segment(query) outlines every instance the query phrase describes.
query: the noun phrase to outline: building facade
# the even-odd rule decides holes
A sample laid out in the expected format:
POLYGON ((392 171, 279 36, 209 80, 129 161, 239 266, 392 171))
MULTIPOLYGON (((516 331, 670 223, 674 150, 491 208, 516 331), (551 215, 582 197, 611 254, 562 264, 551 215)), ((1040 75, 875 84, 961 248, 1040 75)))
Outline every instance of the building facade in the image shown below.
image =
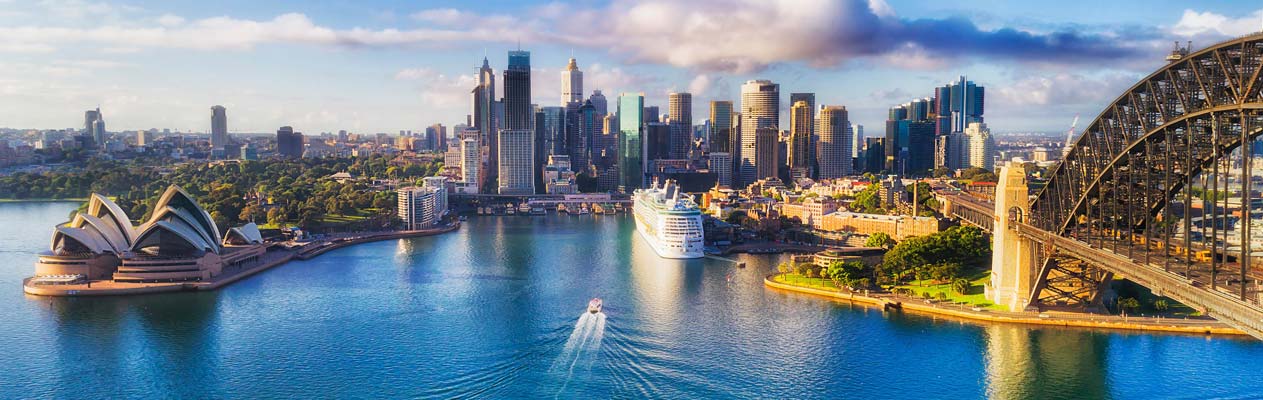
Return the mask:
POLYGON ((618 152, 620 161, 618 166, 620 175, 619 189, 625 193, 630 193, 636 189, 642 188, 645 173, 644 166, 642 136, 644 116, 644 93, 632 94, 625 93, 619 96, 618 109, 620 135, 618 152))
POLYGON ((767 80, 751 80, 742 85, 740 113, 741 125, 740 139, 741 147, 740 154, 734 155, 739 158, 738 165, 739 187, 764 177, 769 170, 775 176, 776 167, 775 148, 775 137, 779 124, 779 85, 767 80), (774 157, 770 160, 764 160, 773 164, 769 167, 765 163, 761 172, 757 162, 756 146, 760 140, 759 129, 767 129, 773 132, 770 154, 774 157))
POLYGON ((853 147, 848 131, 850 125, 848 111, 844 106, 827 106, 822 108, 819 118, 820 136, 816 161, 819 167, 818 177, 824 179, 832 179, 844 177, 852 174, 852 164, 849 150, 853 147))
POLYGON ((532 129, 502 129, 498 134, 499 150, 498 154, 499 166, 497 193, 504 195, 528 195, 534 193, 535 174, 534 167, 534 135, 532 129))
POLYGON ((214 149, 221 149, 229 143, 228 131, 227 126, 226 108, 219 105, 211 107, 212 114, 211 117, 211 147, 214 149))

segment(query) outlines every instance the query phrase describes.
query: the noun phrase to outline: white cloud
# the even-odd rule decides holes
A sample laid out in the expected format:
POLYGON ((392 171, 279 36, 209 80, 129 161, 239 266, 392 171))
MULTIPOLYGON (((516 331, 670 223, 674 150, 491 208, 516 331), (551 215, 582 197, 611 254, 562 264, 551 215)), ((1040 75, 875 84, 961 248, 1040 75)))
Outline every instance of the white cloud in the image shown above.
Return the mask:
POLYGON ((1185 10, 1180 19, 1171 29, 1173 33, 1183 36, 1194 36, 1206 34, 1216 34, 1222 36, 1239 36, 1261 31, 1263 27, 1263 9, 1236 18, 1212 12, 1199 12, 1192 10, 1185 10))
POLYGON ((168 14, 164 14, 157 19, 157 21, 160 25, 168 27, 172 27, 180 25, 184 23, 185 19, 179 16, 168 14))

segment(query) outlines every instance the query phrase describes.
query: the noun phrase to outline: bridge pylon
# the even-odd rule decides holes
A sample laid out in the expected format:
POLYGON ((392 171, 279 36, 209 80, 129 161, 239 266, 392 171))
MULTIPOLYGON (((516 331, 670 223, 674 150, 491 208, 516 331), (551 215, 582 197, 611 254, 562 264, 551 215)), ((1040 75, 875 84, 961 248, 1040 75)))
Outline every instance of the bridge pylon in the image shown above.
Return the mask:
POLYGON ((992 271, 987 297, 996 304, 1008 307, 1012 311, 1026 310, 1040 273, 1035 261, 1038 257, 1036 244, 1022 237, 1010 228, 1010 220, 1021 221, 1030 213, 1030 202, 1025 170, 1021 164, 1006 166, 1001 168, 995 194, 992 271))

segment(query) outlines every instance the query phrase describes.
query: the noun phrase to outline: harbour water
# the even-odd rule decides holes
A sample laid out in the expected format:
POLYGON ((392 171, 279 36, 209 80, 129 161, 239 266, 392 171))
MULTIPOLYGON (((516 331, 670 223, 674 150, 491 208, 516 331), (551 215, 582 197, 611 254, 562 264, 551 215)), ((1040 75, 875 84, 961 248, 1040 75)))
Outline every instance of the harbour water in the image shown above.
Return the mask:
POLYGON ((660 398, 1235 398, 1263 396, 1263 370, 1254 367, 1263 357, 1263 344, 1250 339, 983 325, 903 314, 766 289, 761 282, 779 259, 771 256, 740 256, 747 269, 714 259, 664 260, 636 236, 631 218, 620 216, 471 217, 458 232, 439 236, 358 245, 279 267, 216 291, 107 298, 41 298, 22 294, 21 279, 30 274, 35 254, 45 248, 53 225, 65 220, 73 203, 2 203, 0 211, 0 349, 0 398, 414 398, 418 397, 555 398, 655 397, 660 398), (588 314, 585 307, 593 296, 605 300, 602 314, 588 314))

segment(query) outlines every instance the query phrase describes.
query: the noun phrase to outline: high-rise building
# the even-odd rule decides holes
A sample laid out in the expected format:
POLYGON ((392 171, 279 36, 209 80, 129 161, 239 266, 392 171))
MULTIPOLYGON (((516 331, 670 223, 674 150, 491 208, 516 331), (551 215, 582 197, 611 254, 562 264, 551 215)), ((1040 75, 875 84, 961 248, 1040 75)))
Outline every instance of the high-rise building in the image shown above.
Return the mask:
POLYGON ((584 101, 577 113, 578 120, 570 140, 571 149, 569 160, 571 171, 586 171, 591 162, 592 158, 594 143, 602 128, 604 120, 596 112, 595 108, 590 101, 584 101))
POLYGON ((647 124, 655 122, 661 122, 660 117, 660 110, 658 106, 646 106, 643 110, 643 123, 647 124))
POLYGON ((651 168, 654 161, 673 158, 670 154, 671 147, 670 134, 670 128, 669 124, 658 122, 645 123, 643 130, 644 159, 651 168))
POLYGON ((547 154, 567 154, 565 132, 564 128, 565 108, 561 107, 541 107, 544 121, 543 125, 544 131, 543 137, 545 141, 544 149, 547 149, 547 154))
POLYGON ((724 186, 731 187, 732 183, 732 164, 731 154, 726 152, 713 152, 709 154, 708 165, 709 171, 715 173, 719 184, 724 186))
POLYGON ((461 168, 461 178, 468 186, 472 186, 476 189, 480 183, 479 174, 481 163, 481 155, 480 146, 475 138, 465 138, 460 141, 461 158, 460 162, 461 168))
POLYGON ((815 140, 812 136, 812 129, 815 125, 811 107, 805 100, 799 100, 791 104, 791 111, 790 136, 787 155, 787 163, 790 169, 790 176, 795 179, 806 178, 815 176, 812 172, 813 166, 816 162, 815 151, 815 140))
POLYGON ((875 137, 871 138, 866 138, 864 152, 861 158, 864 160, 863 167, 863 172, 878 174, 884 172, 885 162, 885 138, 881 137, 875 137))
POLYGON ((727 152, 730 158, 733 151, 731 138, 733 105, 731 101, 712 101, 710 104, 710 115, 711 129, 708 140, 710 152, 727 152))
POLYGON ((436 152, 443 152, 447 150, 447 127, 440 123, 436 123, 426 128, 427 134, 433 132, 433 138, 429 144, 432 150, 436 152))
POLYGON ((212 112, 211 119, 211 147, 214 149, 220 149, 229 143, 227 124, 226 109, 220 105, 216 105, 210 108, 212 112))
POLYGON ((303 157, 303 136, 301 132, 295 132, 291 126, 283 126, 278 129, 276 138, 277 144, 277 153, 281 158, 295 159, 303 157))
POLYGON ((964 135, 968 141, 969 167, 982 168, 990 171, 994 169, 995 147, 995 143, 990 131, 987 127, 985 123, 976 122, 972 122, 965 128, 964 135))
MULTIPOLYGON (((734 157, 740 157, 738 163, 739 169, 734 172, 740 177, 735 184, 742 187, 758 179, 775 175, 775 165, 777 161, 775 157, 766 161, 772 163, 770 169, 774 174, 765 176, 758 169, 756 160, 759 156, 755 150, 760 137, 756 134, 759 129, 770 128, 772 149, 770 153, 775 156, 776 133, 779 125, 779 85, 767 80, 750 80, 741 86, 741 104, 740 108, 741 130, 740 134, 741 148, 739 153, 734 157)), ((769 169, 765 163, 764 172, 769 169)))
POLYGON ((683 92, 674 92, 669 94, 668 117, 671 123, 679 122, 691 127, 693 123, 692 116, 692 97, 691 93, 683 92))
POLYGON ((759 128, 753 133, 754 137, 754 147, 746 150, 751 150, 754 173, 753 178, 748 182, 752 183, 757 180, 767 178, 779 178, 779 149, 780 145, 779 136, 779 130, 772 128, 759 128))
POLYGON ((152 143, 153 135, 154 131, 139 130, 137 133, 137 146, 144 147, 152 143))
POLYGON ((92 138, 93 145, 97 148, 105 148, 105 125, 102 113, 99 107, 94 110, 87 110, 85 113, 84 135, 92 138))
POLYGON ((668 157, 671 159, 681 160, 688 159, 692 143, 692 126, 684 122, 679 122, 672 120, 667 125, 669 130, 668 139, 668 157))
POLYGON ((499 133, 498 142, 499 146, 498 157, 498 194, 505 195, 528 195, 534 193, 534 177, 537 173, 534 169, 534 139, 533 129, 502 129, 499 133))
POLYGON ((470 126, 478 129, 481 135, 479 139, 480 143, 489 143, 494 137, 494 133, 497 129, 493 108, 496 98, 495 74, 489 65, 488 59, 484 57, 483 64, 479 70, 478 84, 472 91, 472 108, 470 126))
POLYGON ((862 151, 865 139, 864 132, 864 126, 861 124, 851 124, 852 138, 853 145, 852 154, 852 158, 859 158, 862 151))
POLYGON ((618 151, 620 156, 619 167, 620 178, 618 187, 622 192, 629 193, 636 189, 642 188, 645 174, 644 166, 642 136, 642 128, 645 117, 644 97, 643 93, 634 94, 624 93, 619 96, 618 109, 620 135, 618 151))
POLYGON ((446 191, 443 186, 435 187, 426 186, 422 187, 407 187, 398 189, 397 194, 398 201, 397 208, 398 215, 403 222, 405 229, 412 230, 425 229, 433 226, 439 219, 445 210, 446 198, 446 191))
POLYGON ((983 122, 985 92, 985 88, 969 81, 962 74, 957 81, 948 84, 936 90, 936 102, 940 111, 950 113, 950 120, 951 132, 963 132, 969 123, 983 122), (948 104, 943 107, 943 103, 948 104))
POLYGON ((508 52, 508 66, 504 71, 504 129, 517 130, 529 130, 534 128, 531 123, 533 111, 531 105, 531 98, 530 55, 528 51, 517 50, 508 52))
POLYGON ((607 98, 603 95, 602 91, 598 89, 599 90, 594 90, 592 94, 589 99, 592 103, 595 109, 598 114, 605 115, 609 114, 608 109, 607 98))
POLYGON ((851 151, 854 147, 851 143, 854 139, 848 134, 850 126, 848 119, 848 110, 843 106, 826 106, 821 108, 819 119, 820 123, 819 142, 817 160, 819 167, 819 177, 823 179, 832 179, 844 177, 853 174, 851 151))
POLYGON ((583 102, 583 73, 580 71, 574 58, 570 58, 566 69, 561 72, 561 99, 560 104, 564 107, 567 103, 576 102, 583 102))

